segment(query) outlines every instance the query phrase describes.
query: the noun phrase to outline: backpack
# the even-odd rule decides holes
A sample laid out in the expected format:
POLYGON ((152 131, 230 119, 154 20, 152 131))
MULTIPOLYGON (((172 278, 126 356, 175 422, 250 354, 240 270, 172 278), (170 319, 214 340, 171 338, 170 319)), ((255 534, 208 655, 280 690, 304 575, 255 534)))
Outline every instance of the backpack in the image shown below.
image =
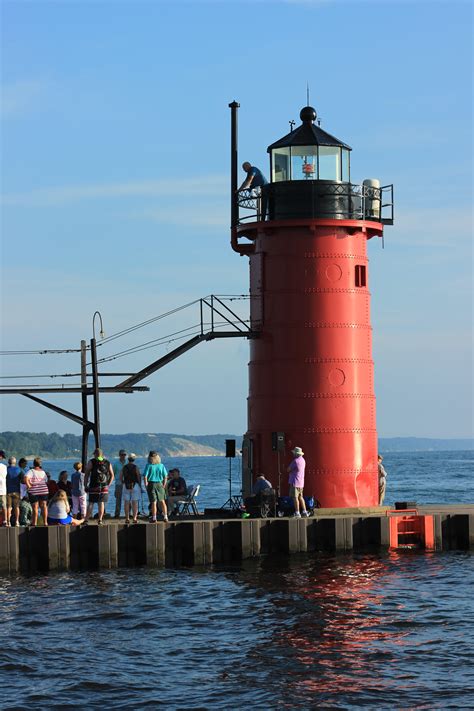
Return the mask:
POLYGON ((107 459, 100 460, 94 459, 92 464, 91 477, 91 485, 94 487, 105 487, 108 485, 110 476, 110 464, 107 459))
POLYGON ((139 478, 138 475, 137 467, 135 464, 129 463, 123 466, 122 472, 122 476, 123 482, 127 490, 132 490, 135 484, 138 483, 139 478))

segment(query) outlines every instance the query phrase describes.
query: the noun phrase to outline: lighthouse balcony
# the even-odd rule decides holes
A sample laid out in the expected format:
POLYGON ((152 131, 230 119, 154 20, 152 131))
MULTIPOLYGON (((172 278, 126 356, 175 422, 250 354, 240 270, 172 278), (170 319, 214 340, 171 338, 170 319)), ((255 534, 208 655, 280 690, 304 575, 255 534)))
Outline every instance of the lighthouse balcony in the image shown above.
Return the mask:
POLYGON ((264 185, 261 189, 241 191, 238 195, 239 217, 238 224, 266 220, 322 219, 357 220, 369 220, 392 225, 394 216, 393 185, 378 187, 368 184, 373 181, 367 181, 362 184, 320 180, 307 180, 303 181, 281 181, 264 185))

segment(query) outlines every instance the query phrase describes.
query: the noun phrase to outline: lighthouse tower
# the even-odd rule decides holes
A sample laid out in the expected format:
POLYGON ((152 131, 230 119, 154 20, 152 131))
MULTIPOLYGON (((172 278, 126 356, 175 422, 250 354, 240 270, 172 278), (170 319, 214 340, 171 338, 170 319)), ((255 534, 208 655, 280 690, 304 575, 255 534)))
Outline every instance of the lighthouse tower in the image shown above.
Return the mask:
POLYGON ((320 128, 316 121, 316 112, 310 105, 300 110, 301 125, 268 147, 270 158, 270 181, 259 193, 237 192, 237 103, 232 103, 232 248, 250 259, 251 328, 257 336, 250 341, 248 427, 243 444, 243 490, 247 494, 257 474, 262 473, 285 495, 288 489, 286 472, 294 446, 302 447, 306 461, 305 495, 314 495, 323 507, 378 506, 377 439, 367 243, 370 238, 383 235, 384 224, 393 224, 393 186, 380 187, 378 180, 366 180, 358 185, 351 183, 351 147, 320 128))

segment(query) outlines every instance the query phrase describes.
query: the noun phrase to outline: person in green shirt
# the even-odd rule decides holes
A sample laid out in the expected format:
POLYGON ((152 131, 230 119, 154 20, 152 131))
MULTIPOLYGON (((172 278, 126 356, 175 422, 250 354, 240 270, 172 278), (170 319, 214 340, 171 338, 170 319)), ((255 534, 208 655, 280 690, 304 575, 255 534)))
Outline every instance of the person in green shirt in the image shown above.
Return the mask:
POLYGON ((150 451, 143 475, 150 504, 150 522, 156 523, 157 519, 157 501, 163 514, 163 521, 168 522, 167 508, 166 503, 166 492, 167 472, 166 468, 161 462, 160 455, 155 451, 150 451))

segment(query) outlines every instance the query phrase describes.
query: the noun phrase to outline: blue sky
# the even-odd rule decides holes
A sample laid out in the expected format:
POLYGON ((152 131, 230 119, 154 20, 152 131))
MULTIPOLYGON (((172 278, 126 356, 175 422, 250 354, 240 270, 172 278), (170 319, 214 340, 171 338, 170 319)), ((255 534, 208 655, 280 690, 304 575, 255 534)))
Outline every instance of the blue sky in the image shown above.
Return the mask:
MULTIPOLYGON (((92 313, 100 309, 107 336, 206 294, 247 294, 249 265, 229 247, 229 101, 239 100, 239 155, 268 171, 267 145, 284 135, 306 101, 306 83, 324 128, 352 146, 352 178, 356 183, 370 176, 395 185, 396 223, 386 230, 385 250, 373 239, 369 245, 378 425, 380 436, 462 437, 472 435, 472 8, 470 2, 232 1, 8 2, 2 7, 2 254, 2 350, 76 347, 92 335, 92 313)), ((193 433, 245 431, 248 347, 246 340, 203 344, 149 379, 150 393, 102 397, 103 432, 158 431, 193 433)), ((19 396, 2 396, 0 429, 77 432, 76 425, 19 396)), ((4 356, 1 361, 2 376, 78 372, 78 354, 56 356, 4 356)), ((111 355, 128 346, 163 336, 194 321, 188 312, 101 347, 100 355, 111 355)), ((165 352, 150 350, 109 363, 110 370, 133 371, 165 352)), ((61 396, 54 401, 78 412, 78 396, 61 396)))

